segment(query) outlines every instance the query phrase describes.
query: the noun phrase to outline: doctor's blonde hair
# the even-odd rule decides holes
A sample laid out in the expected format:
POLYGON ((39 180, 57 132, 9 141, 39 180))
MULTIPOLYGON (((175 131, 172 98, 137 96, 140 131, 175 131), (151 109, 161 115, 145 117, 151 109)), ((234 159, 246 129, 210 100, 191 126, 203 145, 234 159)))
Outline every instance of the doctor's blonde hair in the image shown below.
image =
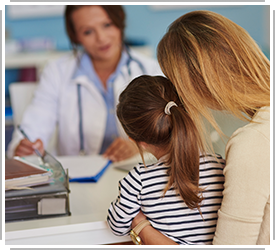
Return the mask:
MULTIPOLYGON (((165 158, 168 169, 169 180, 165 189, 164 194, 169 188, 173 187, 181 196, 190 209, 196 208, 200 209, 200 204, 203 199, 199 185, 199 168, 200 150, 203 146, 201 139, 195 125, 180 100, 173 84, 166 78, 162 76, 148 76, 144 75, 134 79, 121 94, 119 98, 119 103, 117 107, 117 115, 127 135, 134 140, 139 148, 139 142, 145 142, 146 144, 155 146, 157 149, 164 150, 167 158, 165 158), (170 115, 165 114, 165 107, 169 101, 174 101, 179 107, 174 106, 170 108, 170 115)), ((143 151, 140 148, 141 156, 143 151)))
MULTIPOLYGON (((203 117, 207 119, 218 132, 222 134, 212 115, 211 109, 228 111, 236 117, 250 121, 259 108, 270 105, 270 63, 257 44, 244 29, 225 17, 210 11, 193 11, 182 16, 173 22, 169 27, 167 32, 158 44, 157 53, 157 58, 164 73, 171 81, 175 86, 181 99, 185 104, 187 112, 189 113, 200 131, 204 128, 203 117)), ((204 137, 206 132, 201 132, 204 137)))

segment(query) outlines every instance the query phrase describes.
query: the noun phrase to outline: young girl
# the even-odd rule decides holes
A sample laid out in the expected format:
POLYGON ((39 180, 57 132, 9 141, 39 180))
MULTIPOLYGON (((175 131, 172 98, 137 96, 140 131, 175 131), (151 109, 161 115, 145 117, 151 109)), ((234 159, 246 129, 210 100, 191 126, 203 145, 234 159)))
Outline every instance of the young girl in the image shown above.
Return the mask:
POLYGON ((152 165, 141 164, 132 169, 128 174, 119 184, 119 196, 109 207, 107 220, 108 224, 113 233, 117 235, 136 234, 150 223, 153 227, 174 241, 179 244, 211 244, 216 227, 217 213, 221 203, 224 180, 223 171, 225 161, 218 155, 201 154, 203 147, 198 131, 189 115, 181 102, 173 85, 167 78, 160 76, 149 76, 143 75, 133 80, 121 94, 117 108, 117 115, 126 133, 137 144, 142 157, 142 151, 145 150, 153 154, 159 161, 152 165), (141 211, 148 218, 131 231, 131 224, 134 217, 141 211))

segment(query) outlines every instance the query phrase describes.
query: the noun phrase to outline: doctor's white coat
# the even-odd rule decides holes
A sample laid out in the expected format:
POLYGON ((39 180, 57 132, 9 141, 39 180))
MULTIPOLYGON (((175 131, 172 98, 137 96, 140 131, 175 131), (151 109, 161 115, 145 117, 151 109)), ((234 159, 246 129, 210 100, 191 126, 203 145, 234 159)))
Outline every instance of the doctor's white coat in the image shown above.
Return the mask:
MULTIPOLYGON (((72 55, 61 58, 50 63, 43 71, 39 84, 32 102, 25 112, 21 125, 32 142, 39 138, 43 141, 45 149, 57 125, 58 132, 57 145, 55 154, 60 155, 78 155, 80 150, 79 121, 78 101, 77 92, 77 84, 81 84, 81 99, 83 123, 84 145, 85 152, 88 154, 98 154, 101 148, 104 136, 107 116, 107 111, 104 99, 96 87, 87 77, 83 75, 73 79, 72 78, 77 66, 77 58, 72 55)), ((121 68, 121 72, 114 82, 114 86, 115 108, 120 94, 131 80, 144 73, 138 63, 132 60, 127 68, 126 65, 121 68), (130 68, 131 75, 128 74, 130 68)), ((145 56, 135 51, 131 50, 131 56, 136 59, 142 64, 148 75, 163 75, 157 62, 153 59, 145 56)), ((23 137, 17 129, 13 133, 12 140, 8 147, 7 156, 12 158, 15 148, 23 137)), ((117 118, 117 126, 119 135, 126 138, 126 136, 117 118)))

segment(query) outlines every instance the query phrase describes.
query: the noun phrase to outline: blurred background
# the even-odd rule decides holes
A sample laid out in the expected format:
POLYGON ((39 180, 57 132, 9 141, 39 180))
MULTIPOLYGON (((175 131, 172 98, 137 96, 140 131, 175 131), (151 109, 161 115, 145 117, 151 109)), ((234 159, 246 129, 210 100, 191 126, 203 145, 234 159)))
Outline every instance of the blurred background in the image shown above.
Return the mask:
MULTIPOLYGON (((65 31, 63 15, 64 9, 64 5, 6 5, 5 8, 5 141, 6 147, 10 140, 13 129, 13 111, 11 106, 9 88, 10 84, 14 82, 37 82, 41 71, 48 60, 58 57, 70 50, 70 45, 65 31)), ((269 59, 270 47, 270 19, 269 15, 270 11, 268 5, 232 5, 228 6, 224 5, 199 5, 194 6, 182 5, 123 5, 127 16, 125 37, 130 46, 135 47, 141 51, 152 57, 156 57, 156 48, 159 41, 165 33, 170 23, 180 16, 190 11, 202 9, 214 11, 230 19, 248 31, 269 59)), ((225 119, 225 114, 215 114, 220 126, 226 135, 229 136, 240 126, 246 123, 231 117, 231 122, 225 119)), ((226 140, 222 141, 217 134, 213 130, 211 136, 216 152, 224 156, 224 151, 226 140)))

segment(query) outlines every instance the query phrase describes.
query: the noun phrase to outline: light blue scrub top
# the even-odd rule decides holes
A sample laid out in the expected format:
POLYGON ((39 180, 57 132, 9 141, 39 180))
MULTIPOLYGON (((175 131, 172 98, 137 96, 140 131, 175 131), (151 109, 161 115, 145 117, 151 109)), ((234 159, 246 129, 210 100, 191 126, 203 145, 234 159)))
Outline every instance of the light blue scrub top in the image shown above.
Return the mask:
POLYGON ((103 85, 94 68, 91 60, 88 54, 84 53, 80 60, 79 65, 73 77, 74 79, 78 76, 83 75, 87 76, 92 83, 96 86, 104 99, 106 105, 107 111, 107 119, 105 133, 101 149, 99 154, 103 154, 113 141, 119 136, 116 124, 116 110, 114 98, 114 91, 113 87, 116 77, 120 74, 120 70, 122 66, 126 65, 129 59, 129 55, 123 50, 121 58, 115 72, 111 74, 107 81, 107 90, 104 89, 103 85))

